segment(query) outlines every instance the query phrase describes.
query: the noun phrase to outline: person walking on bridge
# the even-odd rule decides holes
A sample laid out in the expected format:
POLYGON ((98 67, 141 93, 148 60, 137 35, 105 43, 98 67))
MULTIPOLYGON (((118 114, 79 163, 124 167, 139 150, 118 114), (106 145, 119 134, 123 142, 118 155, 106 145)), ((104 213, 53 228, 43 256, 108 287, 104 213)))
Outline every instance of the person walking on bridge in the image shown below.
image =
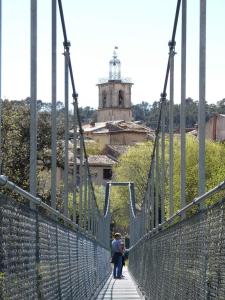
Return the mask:
POLYGON ((113 275, 114 279, 121 279, 122 263, 122 259, 123 251, 121 243, 121 234, 119 233, 115 233, 114 238, 112 242, 112 261, 114 264, 113 275))

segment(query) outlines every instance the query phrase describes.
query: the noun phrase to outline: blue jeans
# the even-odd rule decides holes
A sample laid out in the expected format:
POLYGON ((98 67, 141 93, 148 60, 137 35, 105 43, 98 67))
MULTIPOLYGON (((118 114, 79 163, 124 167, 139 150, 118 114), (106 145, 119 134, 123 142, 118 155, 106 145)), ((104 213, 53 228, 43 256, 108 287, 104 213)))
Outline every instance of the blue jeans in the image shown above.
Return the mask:
POLYGON ((118 256, 118 257, 114 263, 113 276, 115 278, 121 277, 122 263, 122 256, 118 256))

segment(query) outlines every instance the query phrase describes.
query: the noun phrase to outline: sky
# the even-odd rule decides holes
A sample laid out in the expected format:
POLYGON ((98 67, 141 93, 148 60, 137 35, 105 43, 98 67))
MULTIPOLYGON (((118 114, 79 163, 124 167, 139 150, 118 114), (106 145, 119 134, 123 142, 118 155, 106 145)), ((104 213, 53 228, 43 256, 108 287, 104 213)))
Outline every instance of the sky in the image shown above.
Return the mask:
MULTIPOLYGON (((112 56, 114 46, 118 46, 118 55, 121 62, 121 77, 131 77, 134 84, 132 88, 132 103, 136 104, 146 100, 150 105, 154 101, 159 100, 163 87, 168 56, 168 42, 171 38, 177 0, 113 0, 62 0, 68 37, 71 43, 71 57, 74 73, 76 89, 79 95, 79 106, 85 106, 98 107, 98 89, 96 85, 100 77, 108 77, 108 63, 112 56)), ((2 0, 2 99, 23 99, 30 96, 30 0, 2 0)), ((215 103, 225 97, 225 0, 207 0, 207 43, 206 100, 210 103, 215 103)), ((51 0, 38 0, 38 75, 37 98, 47 102, 51 101, 51 0)), ((188 0, 187 49, 187 96, 198 100, 199 28, 199 0, 188 0)), ((64 90, 64 74, 63 39, 60 21, 58 17, 57 58, 57 99, 63 101, 64 90)), ((176 42, 175 71, 175 102, 180 103, 180 74, 181 46, 180 22, 179 20, 176 42)))

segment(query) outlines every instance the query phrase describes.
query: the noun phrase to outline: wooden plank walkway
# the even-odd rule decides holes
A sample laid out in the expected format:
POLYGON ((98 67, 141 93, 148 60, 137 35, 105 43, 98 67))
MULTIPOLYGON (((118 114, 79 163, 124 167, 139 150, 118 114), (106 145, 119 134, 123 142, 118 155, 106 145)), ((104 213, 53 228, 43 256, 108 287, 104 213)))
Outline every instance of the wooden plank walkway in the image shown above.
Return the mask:
POLYGON ((144 299, 138 292, 134 282, 133 281, 126 267, 124 267, 123 272, 124 278, 122 279, 113 279, 112 275, 110 277, 106 283, 96 299, 99 300, 135 300, 144 299))

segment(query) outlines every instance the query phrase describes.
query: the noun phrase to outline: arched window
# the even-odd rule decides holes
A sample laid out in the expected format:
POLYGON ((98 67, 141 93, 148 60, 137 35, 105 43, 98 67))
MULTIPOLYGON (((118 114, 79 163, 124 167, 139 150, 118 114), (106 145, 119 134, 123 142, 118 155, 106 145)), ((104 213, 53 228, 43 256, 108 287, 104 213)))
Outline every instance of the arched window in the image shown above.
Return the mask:
POLYGON ((124 107, 124 91, 120 90, 119 89, 118 100, 118 106, 120 107, 124 107))
POLYGON ((102 92, 102 104, 103 108, 106 107, 107 101, 107 94, 105 90, 102 92))

